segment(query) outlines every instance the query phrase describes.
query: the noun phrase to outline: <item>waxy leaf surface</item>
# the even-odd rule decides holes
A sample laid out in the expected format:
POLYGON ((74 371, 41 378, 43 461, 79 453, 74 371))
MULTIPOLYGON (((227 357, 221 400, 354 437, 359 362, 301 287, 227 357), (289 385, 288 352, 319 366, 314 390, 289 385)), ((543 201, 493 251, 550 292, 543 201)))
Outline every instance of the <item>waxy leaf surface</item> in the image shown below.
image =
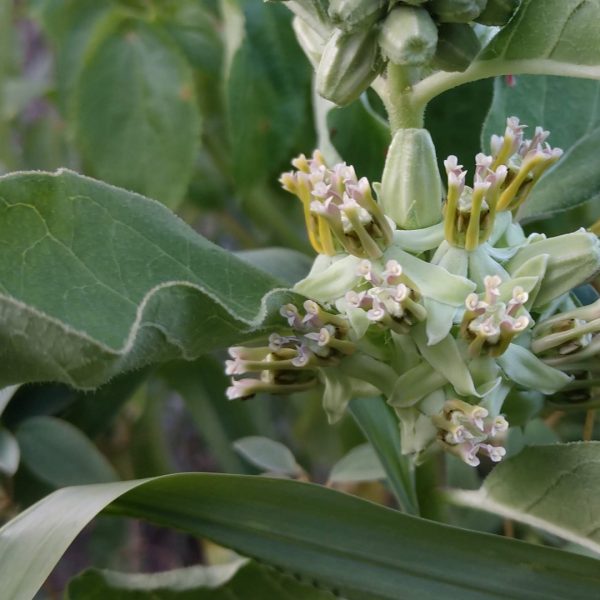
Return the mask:
POLYGON ((5 597, 15 600, 30 600, 73 539, 96 514, 110 504, 109 512, 141 518, 208 538, 238 552, 308 579, 348 600, 437 600, 441 597, 474 600, 500 598, 557 600, 594 597, 600 585, 600 562, 590 558, 509 539, 472 532, 413 517, 323 487, 282 479, 197 473, 172 475, 139 481, 66 488, 59 490, 19 515, 0 530, 0 579, 5 597))

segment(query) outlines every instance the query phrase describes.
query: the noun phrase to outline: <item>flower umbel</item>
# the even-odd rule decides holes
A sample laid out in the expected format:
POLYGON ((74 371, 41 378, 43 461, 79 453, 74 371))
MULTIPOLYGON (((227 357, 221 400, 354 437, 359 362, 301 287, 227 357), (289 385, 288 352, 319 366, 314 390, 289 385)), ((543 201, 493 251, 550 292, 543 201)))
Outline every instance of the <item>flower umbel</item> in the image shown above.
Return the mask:
POLYGON ((536 390, 549 395, 562 389, 576 374, 578 387, 599 369, 590 360, 600 352, 600 304, 578 307, 569 291, 600 270, 600 244, 595 236, 582 231, 549 240, 535 233, 527 238, 513 216, 542 174, 560 158, 562 152, 547 145, 548 132, 537 127, 531 139, 524 139, 525 126, 512 116, 503 135, 491 138, 491 155, 477 154, 472 187, 466 184, 466 172, 452 155, 445 162, 448 184, 443 223, 439 223, 440 182, 420 182, 421 177, 438 175, 429 163, 435 154, 419 135, 403 135, 385 169, 385 214, 373 196, 370 183, 345 162, 329 167, 318 150, 309 159, 303 155, 292 161, 296 170, 281 176, 282 186, 302 200, 309 238, 319 255, 309 275, 293 289, 309 298, 280 308, 282 330, 270 337, 264 346, 231 348, 226 372, 234 378, 227 397, 244 399, 258 392, 284 394, 323 386, 323 404, 331 421, 339 419, 353 394, 382 394, 396 411, 402 430, 402 449, 419 460, 428 449, 441 448, 475 467, 485 458, 497 463, 507 454, 502 442, 510 424, 502 413, 503 401, 512 390, 536 390), (404 158, 414 137, 426 150, 404 158), (426 212, 412 204, 426 201, 426 212), (587 268, 571 269, 574 260, 587 268))

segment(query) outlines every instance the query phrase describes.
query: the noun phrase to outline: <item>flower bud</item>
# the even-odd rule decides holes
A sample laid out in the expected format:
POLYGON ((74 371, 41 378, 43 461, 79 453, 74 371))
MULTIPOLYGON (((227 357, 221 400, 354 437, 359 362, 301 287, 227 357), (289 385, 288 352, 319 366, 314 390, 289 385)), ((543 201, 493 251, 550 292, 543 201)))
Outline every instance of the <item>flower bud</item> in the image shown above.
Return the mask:
POLYGON ((475 19, 477 23, 489 26, 503 26, 508 22, 519 5, 520 0, 488 0, 486 7, 480 15, 475 19))
POLYGON ((572 233, 532 242, 520 249, 506 265, 507 270, 512 274, 528 261, 540 255, 545 254, 549 257, 545 274, 535 301, 535 306, 541 306, 567 292, 594 276, 600 269, 600 242, 596 236, 582 229, 572 233))
POLYGON ((482 13, 486 5, 486 0, 432 0, 427 7, 437 19, 441 22, 466 23, 475 19, 482 13))
POLYGON ((438 39, 437 28, 428 12, 422 8, 406 6, 396 6, 386 17, 379 36, 379 42, 382 52, 392 63, 409 66, 420 66, 428 63, 434 56, 438 39))
POLYGON ((334 25, 345 31, 349 32, 361 28, 367 28, 374 24, 383 14, 388 4, 387 0, 330 0, 328 13, 334 25))
MULTIPOLYGON (((285 0, 285 4, 289 10, 306 23, 321 36, 326 36, 332 27, 327 12, 328 0, 285 0)), ((270 0, 273 1, 282 1, 280 0, 270 0)))
POLYGON ((438 30, 438 42, 435 56, 433 62, 433 67, 449 72, 466 70, 479 52, 481 48, 481 44, 473 29, 470 25, 463 23, 442 23, 438 30))
POLYGON ((340 29, 336 29, 325 46, 316 74, 316 89, 321 96, 341 106, 348 104, 360 96, 364 92, 379 73, 383 65, 377 43, 377 31, 368 29, 357 31, 353 33, 345 33, 340 29))
POLYGON ((442 218, 442 208, 441 204, 442 192, 441 182, 438 170, 435 149, 429 132, 424 129, 400 129, 395 134, 389 149, 383 173, 379 199, 383 210, 402 229, 420 229, 439 223, 442 218))
POLYGON ((315 69, 317 68, 321 58, 325 44, 324 40, 320 37, 318 33, 313 29, 302 19, 298 17, 294 17, 292 24, 298 42, 305 54, 315 69))

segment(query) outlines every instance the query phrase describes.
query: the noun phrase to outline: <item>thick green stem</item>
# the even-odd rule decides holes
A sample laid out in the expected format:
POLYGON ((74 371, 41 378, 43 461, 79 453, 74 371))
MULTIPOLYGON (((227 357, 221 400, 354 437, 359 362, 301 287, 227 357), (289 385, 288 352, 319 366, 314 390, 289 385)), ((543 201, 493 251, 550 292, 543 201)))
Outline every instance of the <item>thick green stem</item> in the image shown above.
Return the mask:
POLYGON ((417 105, 414 101, 413 84, 411 76, 411 70, 405 67, 389 63, 387 71, 387 94, 384 99, 390 122, 391 129, 393 135, 398 129, 418 128, 422 128, 424 124, 424 117, 425 105, 417 105))

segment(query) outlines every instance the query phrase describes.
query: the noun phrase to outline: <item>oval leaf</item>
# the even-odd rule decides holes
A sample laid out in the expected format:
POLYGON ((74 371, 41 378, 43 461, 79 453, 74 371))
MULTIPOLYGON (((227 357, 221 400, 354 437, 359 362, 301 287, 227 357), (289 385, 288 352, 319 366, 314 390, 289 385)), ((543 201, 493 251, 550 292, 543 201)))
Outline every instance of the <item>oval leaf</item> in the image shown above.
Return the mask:
POLYGON ((170 206, 176 206, 184 195, 190 180, 200 132, 200 118, 195 99, 193 74, 187 63, 158 29, 138 23, 122 25, 109 35, 90 52, 75 89, 73 104, 75 136, 91 174, 107 181, 150 196, 170 206))
POLYGON ((103 483, 117 480, 118 476, 111 465, 90 440, 71 424, 56 418, 43 416, 28 419, 18 428, 16 435, 21 451, 22 461, 37 478, 56 487, 82 484, 103 483))
POLYGON ((384 479, 386 474, 376 453, 370 444, 362 444, 352 449, 341 459, 333 466, 328 480, 333 483, 343 483, 369 481, 384 479))
POLYGON ((234 442, 234 449, 247 460, 259 468, 275 473, 293 476, 300 475, 301 469, 297 464, 293 454, 285 445, 265 437, 257 436, 249 436, 238 440, 234 442))

